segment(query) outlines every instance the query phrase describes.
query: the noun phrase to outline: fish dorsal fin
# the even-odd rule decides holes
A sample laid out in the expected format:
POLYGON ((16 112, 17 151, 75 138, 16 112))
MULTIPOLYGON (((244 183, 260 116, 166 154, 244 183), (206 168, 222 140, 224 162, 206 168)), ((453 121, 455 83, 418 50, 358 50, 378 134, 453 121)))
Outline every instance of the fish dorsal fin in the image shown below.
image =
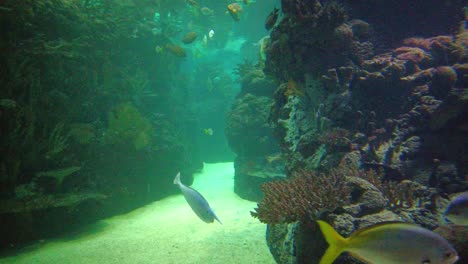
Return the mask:
POLYGON ((365 227, 360 229, 351 234, 352 235, 348 238, 351 239, 354 237, 356 237, 363 233, 364 233, 372 229, 375 229, 384 226, 389 225, 393 225, 398 226, 396 225, 405 226, 419 226, 417 225, 412 223, 408 223, 399 221, 383 221, 385 222, 381 222, 365 227))

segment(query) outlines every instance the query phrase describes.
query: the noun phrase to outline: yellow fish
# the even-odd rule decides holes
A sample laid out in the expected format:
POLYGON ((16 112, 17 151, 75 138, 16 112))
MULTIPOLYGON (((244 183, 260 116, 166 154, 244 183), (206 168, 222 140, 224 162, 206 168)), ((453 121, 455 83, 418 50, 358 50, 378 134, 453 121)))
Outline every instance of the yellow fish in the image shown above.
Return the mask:
POLYGON ((332 264, 339 255, 344 252, 348 252, 353 256, 364 262, 380 264, 452 264, 458 260, 458 255, 454 248, 441 236, 429 230, 413 224, 392 222, 382 223, 355 231, 349 238, 344 238, 340 235, 326 222, 318 220, 320 228, 329 246, 319 264, 332 264))

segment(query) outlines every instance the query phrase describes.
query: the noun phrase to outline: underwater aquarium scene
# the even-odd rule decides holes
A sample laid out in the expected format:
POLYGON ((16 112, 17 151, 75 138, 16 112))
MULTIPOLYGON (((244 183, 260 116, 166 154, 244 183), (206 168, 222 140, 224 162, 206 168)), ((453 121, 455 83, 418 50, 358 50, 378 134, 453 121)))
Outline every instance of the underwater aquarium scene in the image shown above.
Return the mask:
POLYGON ((147 264, 468 264, 468 2, 460 0, 39 0, 0 0, 0 264, 147 264))

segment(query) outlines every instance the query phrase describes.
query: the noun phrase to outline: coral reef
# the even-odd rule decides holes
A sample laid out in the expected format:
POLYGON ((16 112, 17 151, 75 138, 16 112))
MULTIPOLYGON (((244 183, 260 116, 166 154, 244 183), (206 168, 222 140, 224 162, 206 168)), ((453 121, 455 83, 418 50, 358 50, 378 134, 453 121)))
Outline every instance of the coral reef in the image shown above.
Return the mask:
MULTIPOLYGON (((362 13, 351 8, 362 4, 349 1, 349 10, 336 5, 328 6, 328 1, 282 1, 282 8, 285 18, 273 29, 268 47, 265 72, 274 75, 281 83, 275 92, 270 117, 286 163, 286 176, 291 177, 300 169, 326 174, 333 168, 347 168, 346 182, 350 190, 350 201, 339 209, 318 216, 334 226, 342 235, 349 235, 354 230, 383 221, 402 221, 416 223, 429 229, 434 229, 441 225, 441 213, 435 201, 436 197, 466 190, 467 155, 464 150, 467 118, 466 65, 467 61, 466 28, 454 35, 446 29, 441 36, 413 38, 405 32, 387 43, 381 41, 396 32, 380 33, 378 29, 390 27, 368 14, 352 17, 360 19, 348 20, 346 13, 362 13), (295 87, 300 87, 302 92, 286 92, 295 87)), ((288 225, 268 225, 267 241, 278 263, 317 263, 326 247, 313 224, 294 217, 288 225)), ((273 198, 267 198, 273 208, 273 204, 294 216, 291 210, 273 198)), ((265 198, 280 196, 284 191, 265 188, 265 198)), ((341 256, 336 263, 361 263, 351 257, 341 256)), ((282 211, 270 210, 280 217, 270 217, 272 223, 281 223, 282 211)), ((308 199, 298 194, 286 199, 308 199)), ((418 20, 411 16, 410 21, 418 20)))
POLYGON ((265 75, 259 67, 248 63, 245 63, 238 66, 237 72, 239 75, 241 83, 241 91, 227 116, 227 124, 225 129, 225 133, 230 147, 235 152, 237 156, 234 162, 235 170, 235 184, 234 188, 235 192, 245 199, 254 200, 259 200, 262 196, 260 189, 261 184, 275 179, 284 178, 284 159, 281 154, 278 154, 279 148, 273 136, 273 128, 269 123, 269 112, 273 101, 272 96, 273 92, 276 87, 276 83, 265 75))
POLYGON ((325 211, 332 211, 347 203, 350 195, 350 192, 346 184, 345 176, 338 171, 332 171, 328 174, 316 174, 312 172, 300 171, 291 178, 286 180, 269 182, 262 185, 262 190, 265 196, 258 204, 258 208, 251 212, 252 216, 259 219, 262 222, 270 224, 279 224, 290 223, 298 221, 304 222, 310 222, 316 220, 325 211))
POLYGON ((140 150, 150 145, 153 132, 153 128, 149 120, 142 116, 138 110, 130 103, 125 103, 116 107, 114 111, 109 112, 108 123, 108 127, 105 135, 103 139, 105 144, 109 144, 113 145, 118 144, 124 144, 127 142, 131 142, 136 150, 140 150))
POLYGON ((249 93, 236 100, 236 101, 233 105, 233 111, 229 114, 228 121, 228 125, 226 129, 226 134, 230 145, 234 152, 238 153, 240 155, 250 156, 270 154, 274 149, 273 138, 268 136, 272 134, 272 129, 268 124, 269 104, 272 102, 270 98, 262 96, 256 96, 249 93))
POLYGON ((369 57, 372 53, 372 48, 368 49, 369 54, 363 53, 359 56, 355 56, 354 50, 367 50, 359 47, 372 47, 372 43, 363 38, 365 34, 363 28, 360 33, 355 21, 349 25, 345 8, 336 1, 282 1, 282 12, 288 18, 281 20, 271 33, 271 40, 267 48, 267 55, 268 59, 265 63, 265 71, 275 76, 282 81, 295 80, 299 82, 304 82, 304 74, 308 73, 319 74, 334 66, 341 65, 369 57), (354 37, 352 26, 358 35, 354 37))
POLYGON ((154 45, 165 46, 170 43, 172 21, 154 22, 155 9, 164 15, 177 9, 186 8, 185 1, 139 1, 71 1, 67 0, 21 1, 5 0, 0 5, 0 62, 3 66, 0 70, 0 204, 9 203, 38 209, 34 212, 14 212, 12 207, 1 207, 0 248, 18 246, 49 234, 67 231, 67 223, 83 224, 113 214, 127 211, 177 191, 171 184, 175 170, 184 169, 187 176, 202 166, 192 135, 198 132, 196 125, 186 125, 192 118, 184 103, 173 103, 184 100, 184 79, 178 69, 181 59, 168 53, 160 54, 154 53, 154 45), (72 206, 48 206, 55 201, 60 202, 62 197, 85 197, 90 193, 111 198, 113 204, 120 204, 118 210, 111 206, 100 204, 101 199, 82 199, 83 208, 94 207, 78 217, 72 206))

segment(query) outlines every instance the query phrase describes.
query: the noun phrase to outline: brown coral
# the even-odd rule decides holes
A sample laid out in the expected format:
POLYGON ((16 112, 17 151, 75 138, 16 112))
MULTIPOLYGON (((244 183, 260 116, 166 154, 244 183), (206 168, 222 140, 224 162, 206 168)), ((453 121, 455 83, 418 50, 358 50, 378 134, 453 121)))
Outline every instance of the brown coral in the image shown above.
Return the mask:
POLYGON ((415 206, 421 206, 421 204, 430 200, 432 196, 432 190, 430 190, 420 184, 409 180, 397 181, 385 180, 383 171, 368 170, 366 171, 359 171, 358 175, 376 187, 383 195, 387 200, 387 207, 392 210, 399 210, 403 208, 412 208, 415 206))
POLYGON ((287 180, 277 181, 266 183, 261 186, 264 193, 264 198, 258 203, 258 207, 250 213, 253 217, 258 218, 261 222, 270 224, 287 223, 298 221, 304 222, 316 219, 320 213, 326 210, 333 210, 345 204, 348 200, 350 191, 346 183, 345 176, 337 170, 326 174, 318 174, 311 171, 301 171, 297 173, 291 178, 287 180))

